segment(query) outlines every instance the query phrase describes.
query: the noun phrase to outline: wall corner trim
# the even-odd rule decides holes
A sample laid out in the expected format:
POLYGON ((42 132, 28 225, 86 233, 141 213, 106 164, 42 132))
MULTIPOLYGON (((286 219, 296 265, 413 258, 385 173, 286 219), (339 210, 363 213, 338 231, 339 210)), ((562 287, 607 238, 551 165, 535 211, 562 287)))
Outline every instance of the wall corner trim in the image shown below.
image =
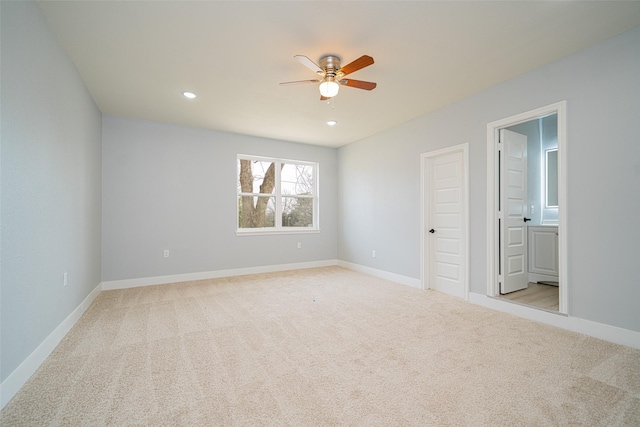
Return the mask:
POLYGON ((422 289, 422 285, 421 280, 377 269, 365 266, 344 261, 338 260, 337 265, 341 267, 366 274, 395 282, 418 289, 422 289))
POLYGON ((101 284, 98 284, 89 294, 49 335, 0 385, 0 409, 4 408, 7 404, 36 371, 86 311, 102 290, 101 284))
POLYGON ((632 348, 640 349, 640 332, 635 331, 562 314, 549 312, 501 300, 501 299, 475 293, 470 293, 469 302, 491 309, 515 315, 524 318, 568 330, 632 348))

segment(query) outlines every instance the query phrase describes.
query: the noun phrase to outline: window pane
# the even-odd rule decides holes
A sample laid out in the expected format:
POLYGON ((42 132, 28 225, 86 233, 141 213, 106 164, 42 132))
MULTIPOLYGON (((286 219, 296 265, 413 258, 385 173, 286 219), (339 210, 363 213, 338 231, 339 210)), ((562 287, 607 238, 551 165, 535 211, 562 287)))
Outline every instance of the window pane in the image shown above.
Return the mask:
POLYGON ((282 197, 282 227, 313 227, 313 198, 282 197))
POLYGON ((238 228, 254 228, 275 227, 275 197, 261 197, 243 196, 238 198, 238 228))
POLYGON ((313 166, 309 165, 295 164, 284 164, 281 173, 281 190, 283 195, 312 195, 314 190, 314 175, 313 166))
POLYGON ((261 193, 270 194, 274 192, 275 186, 275 163, 266 161, 258 161, 242 159, 238 159, 238 191, 246 193, 261 193))

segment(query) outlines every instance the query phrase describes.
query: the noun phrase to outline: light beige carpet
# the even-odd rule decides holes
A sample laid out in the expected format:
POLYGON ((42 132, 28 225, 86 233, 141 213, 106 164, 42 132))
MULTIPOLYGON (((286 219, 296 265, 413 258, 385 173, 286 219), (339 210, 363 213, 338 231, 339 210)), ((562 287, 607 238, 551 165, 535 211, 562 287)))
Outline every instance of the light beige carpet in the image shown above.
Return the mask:
POLYGON ((341 425, 374 426, 474 425, 483 426, 581 425, 588 426, 640 425, 640 351, 482 308, 434 291, 422 291, 336 267, 331 267, 103 292, 53 353, 1 413, 2 426, 74 425, 323 426, 341 425))

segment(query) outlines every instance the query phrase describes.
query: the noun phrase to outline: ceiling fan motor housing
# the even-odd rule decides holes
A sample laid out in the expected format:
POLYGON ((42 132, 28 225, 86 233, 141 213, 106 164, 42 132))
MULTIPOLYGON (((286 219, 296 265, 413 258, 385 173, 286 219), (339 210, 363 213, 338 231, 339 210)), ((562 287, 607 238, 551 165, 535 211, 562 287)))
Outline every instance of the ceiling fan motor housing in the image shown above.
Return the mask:
POLYGON ((328 55, 323 57, 319 61, 319 66, 323 69, 325 77, 330 78, 331 80, 335 79, 337 72, 340 68, 340 58, 336 56, 332 55, 328 55))

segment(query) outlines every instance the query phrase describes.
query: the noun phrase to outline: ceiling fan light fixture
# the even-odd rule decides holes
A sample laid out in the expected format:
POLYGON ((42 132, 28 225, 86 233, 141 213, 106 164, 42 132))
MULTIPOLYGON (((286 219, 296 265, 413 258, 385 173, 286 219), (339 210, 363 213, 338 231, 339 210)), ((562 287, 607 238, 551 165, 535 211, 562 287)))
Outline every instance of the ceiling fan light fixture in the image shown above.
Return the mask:
POLYGON ((337 95, 339 91, 339 84, 332 79, 327 78, 320 83, 319 88, 320 93, 324 98, 329 98, 333 97, 337 95))

